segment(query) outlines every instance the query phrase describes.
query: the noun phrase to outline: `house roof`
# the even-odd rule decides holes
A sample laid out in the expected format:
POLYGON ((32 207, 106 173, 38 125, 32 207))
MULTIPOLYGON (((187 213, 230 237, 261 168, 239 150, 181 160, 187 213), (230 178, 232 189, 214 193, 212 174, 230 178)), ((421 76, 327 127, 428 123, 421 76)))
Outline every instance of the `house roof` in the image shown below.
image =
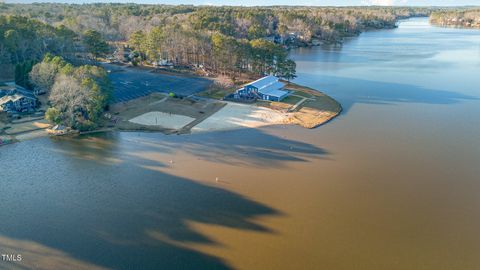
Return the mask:
POLYGON ((30 91, 23 88, 18 88, 15 90, 15 94, 24 96, 24 97, 32 99, 36 99, 35 95, 30 91))
POLYGON ((267 76, 262 78, 248 84, 244 85, 244 87, 235 91, 237 92, 241 90, 245 89, 246 86, 252 86, 258 89, 259 94, 267 95, 280 98, 288 94, 289 92, 281 89, 285 87, 284 83, 280 82, 278 78, 274 76, 267 76))
POLYGON ((265 95, 268 95, 277 97, 281 97, 289 93, 287 92, 289 91, 279 90, 282 89, 285 85, 285 84, 279 81, 277 77, 273 76, 267 76, 246 85, 248 85, 253 86, 257 88, 259 92, 265 95))
POLYGON ((15 90, 15 86, 9 85, 11 84, 0 83, 0 90, 10 91, 11 90, 15 90))
POLYGON ((35 99, 37 99, 36 98, 32 91, 30 91, 20 86, 15 84, 15 82, 3 82, 5 83, 0 83, 0 96, 2 96, 2 92, 6 95, 10 95, 17 94, 22 95, 28 98, 35 99))
POLYGON ((290 92, 283 90, 279 90, 284 86, 283 84, 279 82, 281 85, 281 87, 278 87, 273 85, 265 88, 260 91, 262 94, 272 96, 279 97, 279 98, 289 93, 290 92))
POLYGON ((248 84, 245 86, 252 86, 260 90, 260 89, 270 85, 276 82, 278 82, 278 78, 274 76, 270 75, 268 76, 266 76, 248 84))
MULTIPOLYGON (((32 99, 32 97, 21 94, 16 94, 18 93, 11 95, 7 95, 0 98, 0 105, 3 105, 11 101, 11 102, 15 102, 23 98, 27 98, 32 99)), ((34 97, 33 99, 35 99, 34 97)))
POLYGON ((1 98, 0 99, 0 105, 2 105, 11 101, 14 102, 19 100, 24 97, 24 96, 16 94, 12 95, 8 95, 1 98))
POLYGON ((15 89, 16 93, 23 95, 29 98, 36 99, 36 98, 32 91, 28 90, 21 86, 17 85, 14 83, 7 83, 7 85, 11 85, 15 89))

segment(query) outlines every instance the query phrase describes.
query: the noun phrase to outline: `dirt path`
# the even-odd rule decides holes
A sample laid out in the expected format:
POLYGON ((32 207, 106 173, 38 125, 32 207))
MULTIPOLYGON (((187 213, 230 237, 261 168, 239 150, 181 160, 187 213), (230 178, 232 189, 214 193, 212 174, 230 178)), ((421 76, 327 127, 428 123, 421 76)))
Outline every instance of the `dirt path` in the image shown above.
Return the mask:
POLYGON ((294 96, 301 97, 302 99, 294 105, 288 110, 290 112, 294 112, 298 107, 304 103, 307 99, 306 97, 296 96, 298 95, 292 95, 294 96))

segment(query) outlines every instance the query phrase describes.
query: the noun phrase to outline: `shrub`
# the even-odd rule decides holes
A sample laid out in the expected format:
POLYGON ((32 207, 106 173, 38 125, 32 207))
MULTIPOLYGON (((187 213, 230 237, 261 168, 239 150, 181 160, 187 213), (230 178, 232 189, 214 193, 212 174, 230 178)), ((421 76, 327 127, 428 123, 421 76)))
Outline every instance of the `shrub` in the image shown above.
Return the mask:
POLYGON ((60 124, 62 120, 61 117, 61 112, 57 109, 53 107, 50 108, 46 110, 45 115, 46 120, 50 121, 51 123, 60 124))

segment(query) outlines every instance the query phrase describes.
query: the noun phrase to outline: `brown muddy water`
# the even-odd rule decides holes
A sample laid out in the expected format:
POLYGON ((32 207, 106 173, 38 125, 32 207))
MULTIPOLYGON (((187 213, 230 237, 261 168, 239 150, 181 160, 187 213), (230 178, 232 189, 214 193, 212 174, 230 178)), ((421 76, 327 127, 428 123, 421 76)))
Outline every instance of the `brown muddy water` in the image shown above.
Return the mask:
POLYGON ((344 107, 344 113, 332 122, 314 130, 282 126, 180 136, 168 136, 151 133, 113 133, 70 139, 65 138, 39 139, 0 148, 0 254, 22 254, 22 260, 15 262, 0 261, 0 269, 343 269, 480 269, 480 77, 480 31, 429 27, 427 19, 413 19, 401 23, 399 29, 365 33, 341 46, 298 50, 291 52, 298 64, 298 83, 320 89, 340 101, 344 107))

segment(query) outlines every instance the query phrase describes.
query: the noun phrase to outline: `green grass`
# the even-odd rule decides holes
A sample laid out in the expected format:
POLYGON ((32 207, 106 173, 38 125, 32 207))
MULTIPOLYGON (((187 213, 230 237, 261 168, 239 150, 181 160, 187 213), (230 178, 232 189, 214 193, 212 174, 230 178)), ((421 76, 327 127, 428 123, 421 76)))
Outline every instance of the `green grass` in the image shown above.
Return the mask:
POLYGON ((223 98, 227 95, 226 93, 222 91, 207 90, 197 94, 198 96, 211 98, 213 99, 217 99, 219 100, 223 98))
POLYGON ((333 99, 327 96, 322 96, 324 97, 318 97, 314 100, 307 100, 307 101, 303 103, 301 107, 313 108, 314 109, 330 111, 339 111, 340 109, 340 104, 333 99))
POLYGON ((291 95, 287 97, 280 102, 289 104, 294 105, 300 101, 302 100, 302 98, 297 96, 293 96, 291 95))
POLYGON ((212 86, 206 90, 197 94, 198 96, 202 97, 206 97, 216 99, 222 99, 226 96, 234 92, 235 92, 235 88, 233 88, 229 89, 213 85, 214 86, 212 86))
POLYGON ((308 98, 311 98, 312 96, 311 94, 304 92, 300 91, 296 91, 292 94, 308 98))

